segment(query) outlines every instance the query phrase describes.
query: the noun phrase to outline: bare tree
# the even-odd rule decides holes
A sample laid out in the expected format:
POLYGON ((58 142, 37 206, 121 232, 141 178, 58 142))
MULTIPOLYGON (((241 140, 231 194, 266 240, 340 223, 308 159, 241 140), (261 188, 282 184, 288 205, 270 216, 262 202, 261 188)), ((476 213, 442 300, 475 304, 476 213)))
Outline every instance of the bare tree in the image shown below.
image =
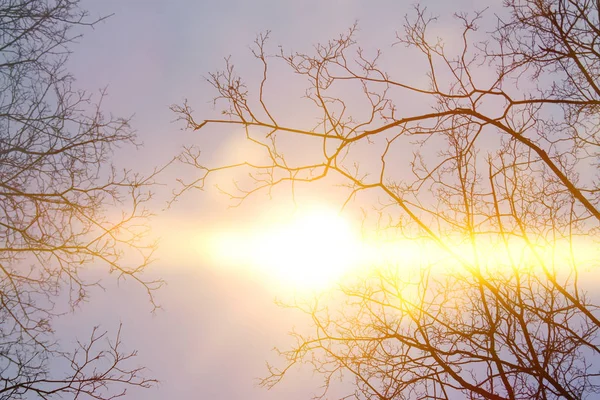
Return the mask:
POLYGON ((95 327, 89 340, 73 352, 61 349, 53 336, 52 323, 54 318, 87 298, 89 287, 98 284, 80 277, 82 267, 104 264, 121 278, 131 278, 145 287, 153 304, 152 293, 162 282, 144 280, 142 273, 151 259, 154 245, 143 241, 149 212, 143 206, 149 199, 153 177, 143 177, 113 168, 110 161, 113 148, 122 145, 136 145, 135 136, 127 120, 104 115, 88 94, 73 89, 73 78, 65 69, 70 43, 78 37, 71 32, 74 27, 95 25, 75 0, 0 0, 0 339, 0 399, 65 397, 105 399, 114 398, 124 393, 123 385, 149 386, 155 381, 143 377, 141 369, 127 366, 135 352, 123 352, 119 333, 113 341, 95 327))
POLYGON ((250 178, 227 192, 237 205, 254 192, 288 184, 292 188, 332 176, 346 185, 348 205, 367 192, 377 192, 380 201, 373 205, 377 229, 394 229, 398 235, 441 250, 441 259, 425 258, 415 274, 399 268, 379 268, 333 293, 336 307, 321 299, 297 306, 313 318, 313 334, 298 333, 296 347, 282 352, 284 368, 271 367, 264 386, 277 385, 293 364, 307 362, 325 380, 320 398, 325 398, 335 378, 355 380, 349 399, 591 399, 600 392, 600 312, 597 298, 587 297, 578 279, 583 260, 577 249, 583 240, 598 245, 600 190, 597 173, 600 144, 600 2, 588 0, 505 0, 503 14, 494 17, 495 30, 482 36, 477 26, 491 14, 455 14, 463 29, 454 42, 430 36, 430 26, 437 21, 419 6, 406 18, 403 31, 397 34, 396 48, 405 47, 404 59, 425 69, 423 87, 392 77, 411 73, 395 63, 397 70, 382 68, 382 51, 371 54, 355 44, 356 26, 328 43, 316 45, 312 53, 266 53, 268 33, 258 37, 252 52, 264 69, 253 94, 227 58, 226 68, 207 77, 218 94, 215 105, 225 104, 224 117, 197 121, 188 103, 172 107, 189 129, 207 131, 214 125, 242 126, 249 141, 265 152, 262 164, 242 159, 233 164, 205 166, 198 147, 187 147, 180 159, 201 171, 195 181, 183 181, 178 195, 192 189, 203 189, 208 178, 223 170, 246 168, 250 178), (314 126, 289 125, 269 107, 269 67, 280 62, 309 83, 304 97, 315 107, 317 122, 314 126), (294 143, 302 138, 306 157, 291 157, 294 143), (339 95, 361 91, 362 97, 339 95))

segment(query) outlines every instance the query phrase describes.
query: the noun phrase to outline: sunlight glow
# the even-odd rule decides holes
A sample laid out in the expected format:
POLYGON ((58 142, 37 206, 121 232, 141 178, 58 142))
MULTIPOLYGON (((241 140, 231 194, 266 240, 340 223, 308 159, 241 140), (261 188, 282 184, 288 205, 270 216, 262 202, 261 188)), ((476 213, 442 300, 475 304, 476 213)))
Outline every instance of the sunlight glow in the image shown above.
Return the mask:
POLYGON ((359 228, 335 210, 322 207, 313 207, 288 213, 273 211, 266 217, 260 218, 245 227, 225 229, 195 241, 196 250, 216 266, 233 268, 236 272, 258 274, 262 280, 283 290, 306 291, 319 291, 330 287, 346 277, 352 278, 373 269, 390 268, 408 276, 420 273, 423 268, 446 273, 473 266, 492 274, 513 269, 531 269, 569 273, 575 264, 582 272, 588 266, 597 265, 598 247, 591 243, 556 243, 552 245, 529 245, 522 240, 513 238, 507 244, 494 235, 478 237, 475 244, 462 238, 447 238, 443 246, 431 240, 390 237, 362 237, 359 228))
POLYGON ((213 258, 221 263, 242 265, 246 265, 260 271, 281 284, 302 289, 318 289, 326 287, 356 266, 361 258, 361 244, 356 230, 337 212, 323 208, 299 211, 289 218, 274 222, 252 232, 225 232, 214 236, 210 245, 213 258))

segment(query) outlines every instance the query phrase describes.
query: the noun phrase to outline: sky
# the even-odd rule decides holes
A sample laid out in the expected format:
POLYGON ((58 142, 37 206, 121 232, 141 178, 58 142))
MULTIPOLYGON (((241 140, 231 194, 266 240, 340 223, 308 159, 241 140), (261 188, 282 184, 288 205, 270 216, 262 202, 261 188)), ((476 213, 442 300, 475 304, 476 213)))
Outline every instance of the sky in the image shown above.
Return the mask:
MULTIPOLYGON (((223 267, 203 256, 200 242, 222 227, 248 226, 280 204, 260 198, 234 209, 228 209, 228 199, 212 190, 189 193, 154 219, 153 230, 161 239, 161 247, 149 274, 165 279, 168 283, 156 296, 163 309, 153 314, 142 289, 131 282, 105 281, 106 291, 95 289, 91 301, 72 314, 58 320, 57 331, 66 348, 80 335, 85 336, 95 324, 112 330, 123 322, 124 344, 139 351, 138 362, 161 382, 156 389, 130 392, 128 399, 305 399, 316 390, 318 383, 308 369, 293 372, 293 376, 271 391, 258 387, 256 379, 266 375, 265 361, 277 361, 272 348, 291 343, 287 333, 292 327, 308 323, 303 316, 275 306, 274 299, 285 294, 272 287, 263 276, 223 267)), ((82 38, 74 45, 68 67, 76 78, 76 87, 93 93, 105 87, 109 93, 103 103, 104 110, 118 116, 133 116, 132 123, 144 145, 140 150, 124 149, 117 152, 114 162, 146 173, 177 155, 183 145, 197 143, 200 132, 183 131, 168 107, 188 99, 199 116, 215 115, 210 103, 214 93, 203 77, 222 66, 224 57, 230 56, 241 69, 253 72, 248 49, 257 33, 270 30, 274 49, 279 43, 289 49, 309 49, 313 44, 336 36, 358 21, 360 30, 358 38, 365 47, 389 49, 412 2, 397 0, 258 1, 126 0, 85 0, 80 4, 94 17, 115 14, 92 29, 84 29, 82 38)), ((457 10, 471 11, 484 8, 483 2, 463 0, 450 2, 440 0, 425 2, 433 13, 446 16, 457 10)), ((162 209, 173 185, 172 179, 191 172, 176 165, 161 178, 167 185, 157 193, 157 207, 162 209)), ((227 139, 215 135, 204 142, 210 158, 226 157, 231 148, 227 139)), ((411 61, 399 59, 406 70, 411 61)), ((437 28, 442 36, 446 25, 442 24, 437 28)))

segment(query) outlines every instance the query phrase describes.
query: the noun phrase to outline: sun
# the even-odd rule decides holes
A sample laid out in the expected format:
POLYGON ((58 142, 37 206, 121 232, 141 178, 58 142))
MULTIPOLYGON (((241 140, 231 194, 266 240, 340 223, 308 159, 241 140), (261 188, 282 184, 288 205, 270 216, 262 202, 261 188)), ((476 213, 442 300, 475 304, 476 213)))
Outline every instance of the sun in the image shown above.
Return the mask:
POLYGON ((263 243, 259 245, 258 261, 283 281, 292 282, 297 285, 315 287, 326 286, 351 269, 355 264, 359 250, 359 241, 355 235, 348 221, 338 214, 330 210, 313 210, 306 212, 301 212, 296 215, 287 223, 272 230, 265 235, 263 243))
POLYGON ((252 229, 239 232, 226 232, 213 236, 210 249, 216 262, 244 266, 262 274, 281 285, 295 289, 322 289, 330 285, 357 266, 361 258, 362 248, 358 230, 336 210, 322 207, 313 207, 309 209, 304 209, 257 224, 252 229))

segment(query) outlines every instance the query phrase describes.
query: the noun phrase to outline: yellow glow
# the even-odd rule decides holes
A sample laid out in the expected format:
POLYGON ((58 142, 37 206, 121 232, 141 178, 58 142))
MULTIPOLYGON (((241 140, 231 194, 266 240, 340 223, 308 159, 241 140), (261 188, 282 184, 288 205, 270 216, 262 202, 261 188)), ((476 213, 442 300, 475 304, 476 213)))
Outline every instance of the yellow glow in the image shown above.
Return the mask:
POLYGON ((312 207, 293 212, 274 211, 235 227, 230 227, 195 240, 195 248, 213 265, 232 268, 235 273, 259 274, 260 279, 281 290, 319 290, 328 288, 344 277, 356 276, 357 272, 367 272, 372 268, 391 268, 402 273, 418 272, 426 266, 447 273, 466 266, 476 267, 493 274, 497 271, 519 268, 569 272, 575 263, 580 270, 597 264, 598 248, 594 243, 580 242, 571 245, 567 242, 544 246, 540 245, 530 246, 521 239, 511 238, 507 248, 499 236, 490 235, 477 238, 475 245, 463 238, 448 238, 443 246, 429 239, 408 239, 388 235, 385 240, 380 237, 361 237, 358 227, 352 224, 335 210, 323 207, 312 207))

